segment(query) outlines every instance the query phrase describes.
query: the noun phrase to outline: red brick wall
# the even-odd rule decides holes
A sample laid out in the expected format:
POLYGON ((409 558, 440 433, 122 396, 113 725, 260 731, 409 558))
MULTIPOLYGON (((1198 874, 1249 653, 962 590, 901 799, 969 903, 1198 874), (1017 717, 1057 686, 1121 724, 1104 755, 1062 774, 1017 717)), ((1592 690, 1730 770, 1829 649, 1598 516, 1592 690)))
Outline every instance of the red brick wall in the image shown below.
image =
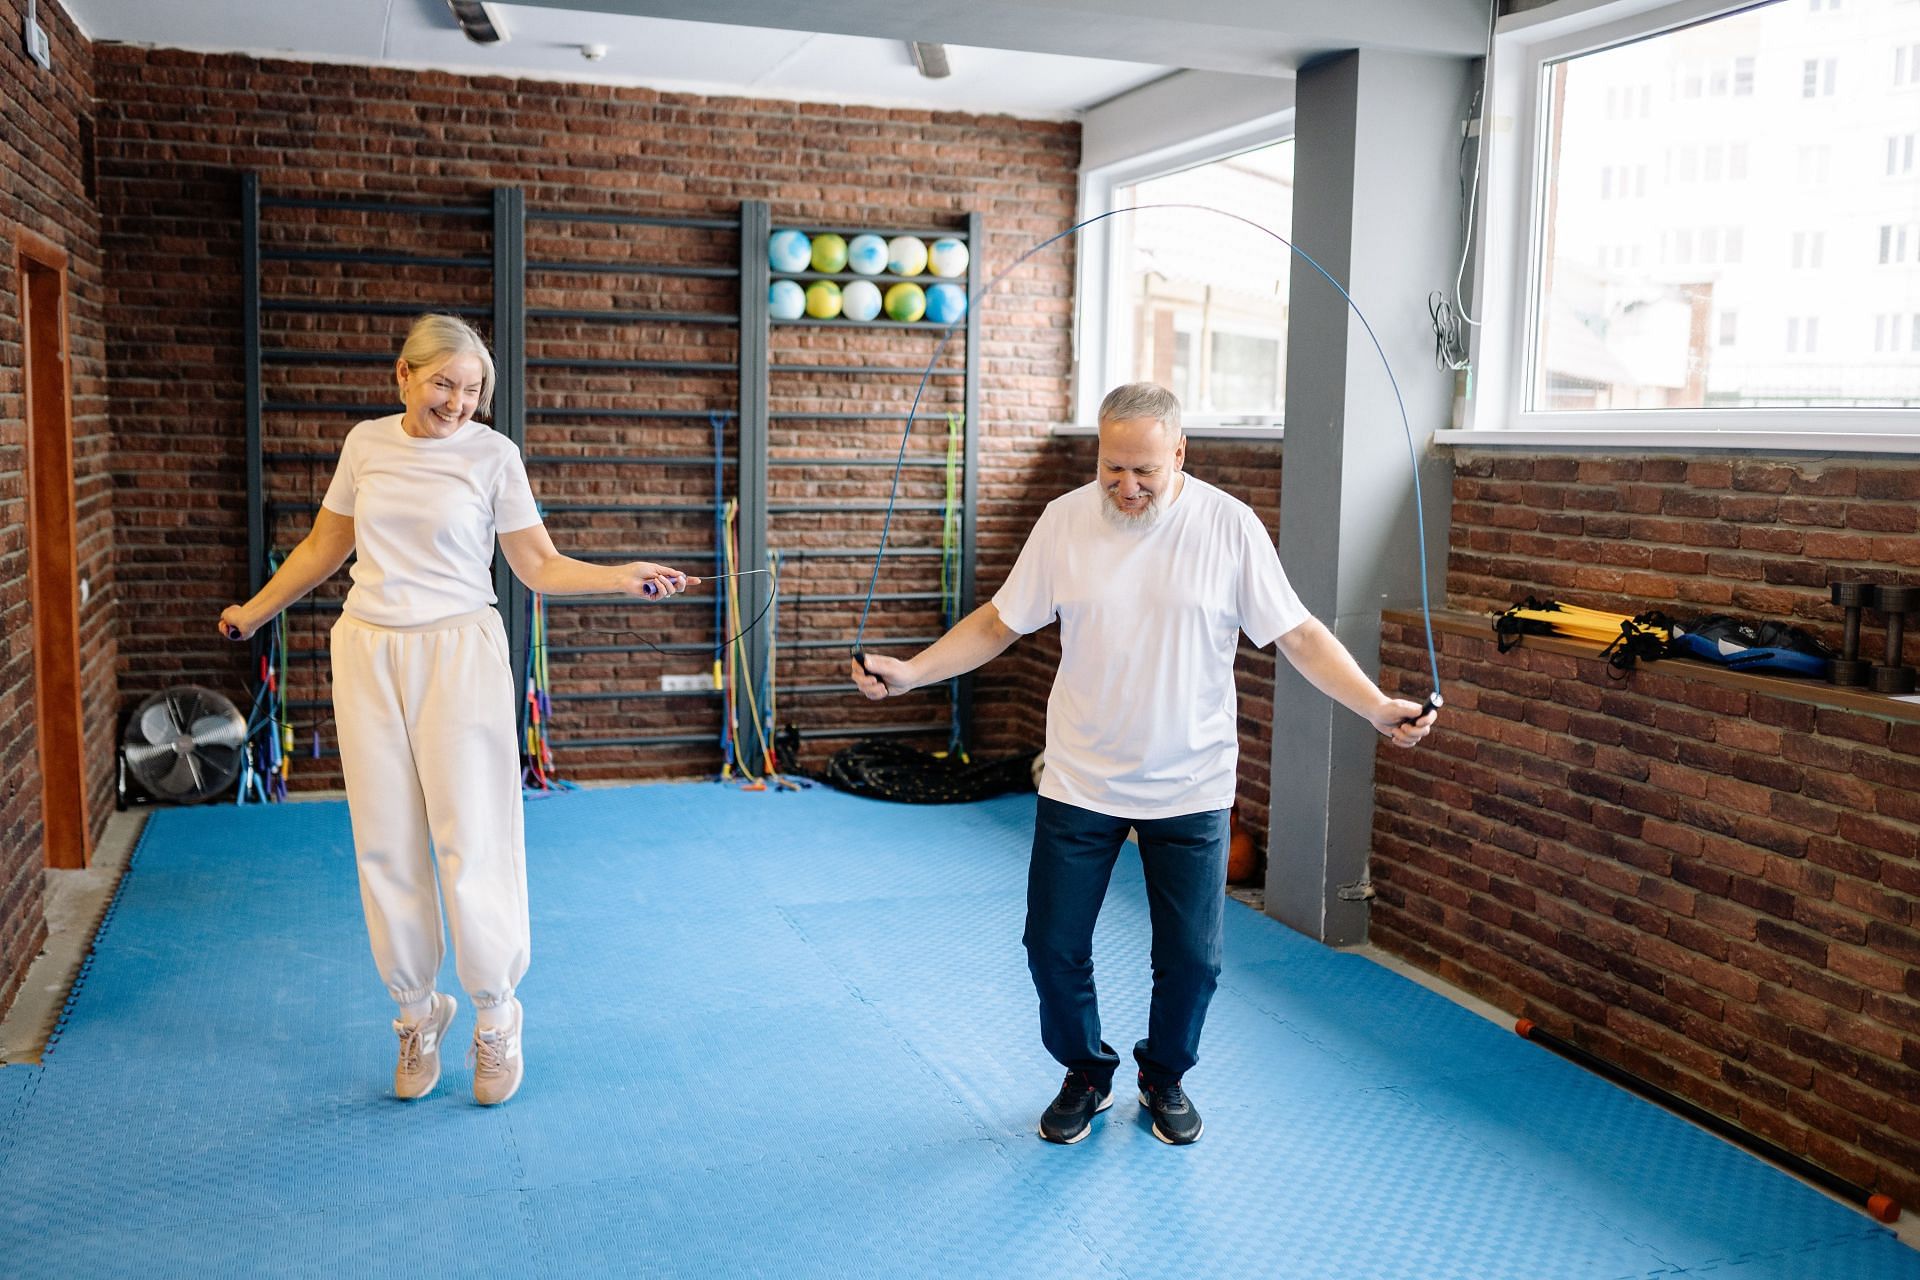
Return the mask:
POLYGON ((81 612, 81 673, 89 780, 88 813, 96 839, 111 811, 116 603, 103 357, 102 278, 98 212, 87 192, 80 122, 92 114, 91 51, 58 4, 40 3, 37 18, 51 38, 53 69, 46 72, 26 57, 20 37, 26 6, 18 0, 0 0, 0 76, 10 86, 0 102, 0 223, 7 230, 0 251, 0 626, 9 640, 0 660, 0 855, 0 1010, 10 1002, 20 974, 43 941, 42 895, 44 863, 28 573, 21 305, 15 266, 14 228, 24 228, 68 253, 69 333, 79 572, 90 581, 91 595, 81 612))
MULTIPOLYGON (((1602 661, 1531 642, 1502 657, 1479 620, 1444 638, 1445 721, 1421 750, 1379 753, 1373 875, 1379 890, 1371 937, 1384 947, 1846 1177, 1914 1204, 1920 1197, 1920 1108, 1913 1101, 1920 1040, 1920 726, 1911 708, 1822 704, 1825 684, 1775 681, 1765 690, 1714 680, 1681 660, 1666 660, 1614 681, 1602 661)), ((1458 460, 1449 584, 1453 607, 1482 613, 1532 592, 1612 611, 1717 609, 1835 627, 1824 584, 1835 576, 1915 581, 1920 548, 1911 496, 1920 485, 1920 463, 1886 461, 1534 456, 1501 454, 1458 460)), ((1425 654, 1417 627, 1388 622, 1384 662, 1413 688, 1425 686, 1425 654)))
MULTIPOLYGON (((1452 607, 1477 611, 1503 609, 1530 594, 1622 614, 1657 608, 1675 616, 1720 612, 1811 626, 1837 639, 1841 612, 1830 605, 1827 583, 1844 578, 1920 582, 1920 461, 1855 459, 1517 456, 1464 456, 1456 468, 1453 541, 1447 586, 1452 607)), ((1920 655, 1920 634, 1909 633, 1908 662, 1920 655)), ((1877 658, 1880 627, 1868 626, 1877 658)))
MULTIPOLYGON (((730 215, 744 198, 770 201, 776 223, 953 227, 967 210, 984 214, 989 239, 975 251, 989 269, 1071 220, 1078 126, 926 112, 735 99, 102 46, 98 53, 104 222, 111 273, 123 578, 129 583, 122 669, 125 696, 186 678, 237 691, 241 661, 211 634, 218 608, 245 590, 238 172, 256 168, 268 192, 475 203, 498 185, 522 185, 534 207, 730 215)), ((980 577, 983 594, 1002 578, 1039 503, 1025 477, 1046 453, 1048 424, 1066 418, 1072 249, 1039 258, 996 292, 984 311, 980 577)), ((884 499, 887 471, 834 464, 897 446, 898 424, 775 423, 775 448, 819 463, 773 470, 772 500, 884 499)), ((530 306, 726 307, 735 282, 547 274, 530 283, 530 306)), ((534 468, 536 494, 548 502, 702 500, 711 490, 711 473, 568 465, 534 468)), ((485 271, 400 269, 369 290, 363 272, 269 264, 268 282, 316 296, 483 302, 485 271)), ((575 431, 534 418, 528 451, 657 453, 708 449, 705 416, 673 423, 581 414, 575 431)), ((371 237, 410 252, 481 252, 471 224, 443 218, 424 236, 306 211, 270 210, 264 237, 287 247, 363 244, 371 237)), ((535 376, 530 405, 708 407, 725 381, 535 376)), ((850 637, 857 604, 807 600, 865 589, 859 562, 811 560, 790 564, 780 632, 850 637)), ((650 328, 620 337, 552 323, 529 331, 533 354, 729 358, 710 331, 650 328)), ((588 223, 532 223, 529 256, 730 258, 730 239, 616 239, 588 223)), ((556 738, 718 728, 710 702, 563 703, 556 738)), ((708 522, 668 515, 637 531, 630 517, 556 514, 551 524, 563 550, 709 548, 708 522)), ((604 642, 607 626, 674 640, 706 636, 710 615, 701 607, 607 611, 572 605, 554 609, 552 643, 604 642)), ((776 329, 775 363, 833 359, 918 365, 932 348, 923 335, 855 336, 810 329, 776 329)), ((580 751, 558 763, 571 776, 693 776, 713 769, 718 753, 706 748, 580 751)), ((840 411, 901 404, 912 383, 775 377, 773 408, 840 411)), ((1014 681, 989 672, 979 692, 979 748, 989 753, 1038 744, 1038 721, 1014 681)), ((556 659, 555 688, 578 692, 656 684, 662 671, 701 669, 703 658, 556 659)), ((779 718, 809 724, 940 718, 936 696, 869 709, 840 694, 786 697, 779 718)), ((390 353, 401 324, 283 320, 275 340, 390 353)), ((775 546, 873 545, 877 516, 775 517, 775 546)), ((273 368, 268 395, 322 400, 375 394, 383 375, 370 365, 362 376, 273 368)), ((272 417, 268 447, 334 452, 352 416, 272 417)), ((779 675, 789 686, 837 679, 844 652, 784 660, 779 675)), ((937 561, 889 561, 882 590, 937 582, 937 561)), ((283 470, 281 498, 310 503, 330 468, 283 470)), ((919 633, 931 624, 926 611, 888 606, 872 628, 919 633)), ((937 524, 918 514, 895 528, 899 546, 937 545, 937 524)), ((302 662, 296 697, 325 699, 322 665, 302 662)), ((300 761, 300 785, 334 784, 331 761, 300 761)), ((296 616, 296 650, 320 648, 319 619, 296 616)), ((274 541, 285 548, 301 535, 306 514, 284 517, 274 541)), ((922 498, 933 473, 917 473, 902 494, 922 498)), ((945 405, 955 383, 937 380, 931 405, 945 405)))

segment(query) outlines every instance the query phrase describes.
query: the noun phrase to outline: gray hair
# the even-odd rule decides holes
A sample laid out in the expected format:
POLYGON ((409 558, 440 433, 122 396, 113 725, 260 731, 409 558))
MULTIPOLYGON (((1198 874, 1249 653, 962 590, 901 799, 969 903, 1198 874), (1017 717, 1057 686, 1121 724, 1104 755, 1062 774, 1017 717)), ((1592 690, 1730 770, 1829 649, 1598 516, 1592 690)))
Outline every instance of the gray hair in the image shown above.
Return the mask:
POLYGON ((1152 419, 1160 422, 1176 440, 1182 434, 1180 405, 1177 398, 1165 388, 1150 382, 1136 382, 1119 386, 1107 394, 1098 410, 1098 422, 1152 419))
POLYGON ((483 375, 478 411, 484 413, 489 411, 496 378, 493 360, 484 340, 474 328, 456 316, 429 312, 416 318, 410 327, 399 356, 415 371, 429 370, 456 356, 470 354, 477 357, 482 367, 483 375))

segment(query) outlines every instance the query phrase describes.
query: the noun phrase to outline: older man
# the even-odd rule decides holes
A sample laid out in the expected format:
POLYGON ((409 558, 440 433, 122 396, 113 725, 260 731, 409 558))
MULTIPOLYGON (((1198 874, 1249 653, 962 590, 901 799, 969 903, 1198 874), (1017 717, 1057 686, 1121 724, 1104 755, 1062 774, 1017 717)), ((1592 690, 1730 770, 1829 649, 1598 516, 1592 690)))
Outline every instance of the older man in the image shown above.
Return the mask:
POLYGON ((1061 620, 1061 658, 1048 706, 1046 752, 1030 866, 1025 944, 1038 996, 1043 1044, 1068 1072, 1037 1126, 1042 1139, 1078 1143, 1110 1101, 1118 1054, 1102 1040, 1091 958, 1093 931, 1116 858, 1130 828, 1137 833, 1152 923, 1153 992, 1146 1037, 1134 1046, 1140 1099, 1160 1140, 1182 1146, 1201 1137, 1202 1119, 1184 1089, 1220 968, 1229 811, 1234 800, 1238 743, 1233 668, 1240 632, 1260 647, 1272 642, 1309 681, 1402 747, 1424 737, 1435 714, 1381 692, 1327 628, 1308 614, 1289 585, 1268 532, 1247 505, 1183 470, 1186 451, 1177 398, 1156 384, 1136 383, 1114 389, 1101 405, 1097 479, 1050 502, 1032 531, 1009 578, 993 599, 909 661, 865 654, 852 676, 869 699, 895 695, 972 670, 1000 654, 1019 636, 1061 620))

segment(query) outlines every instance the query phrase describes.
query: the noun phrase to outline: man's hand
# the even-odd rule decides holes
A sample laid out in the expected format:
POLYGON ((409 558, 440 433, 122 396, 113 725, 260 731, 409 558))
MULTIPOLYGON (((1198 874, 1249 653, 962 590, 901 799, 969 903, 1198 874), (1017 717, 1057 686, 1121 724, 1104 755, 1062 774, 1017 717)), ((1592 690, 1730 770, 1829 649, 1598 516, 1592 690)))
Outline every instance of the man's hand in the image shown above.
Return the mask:
POLYGON ((1412 747, 1427 735, 1437 718, 1437 711, 1420 704, 1400 699, 1388 699, 1367 716, 1374 727, 1397 747, 1412 747))
POLYGON ((899 659, 868 653, 850 663, 852 678, 862 694, 873 701, 909 692, 914 686, 906 663, 899 659))

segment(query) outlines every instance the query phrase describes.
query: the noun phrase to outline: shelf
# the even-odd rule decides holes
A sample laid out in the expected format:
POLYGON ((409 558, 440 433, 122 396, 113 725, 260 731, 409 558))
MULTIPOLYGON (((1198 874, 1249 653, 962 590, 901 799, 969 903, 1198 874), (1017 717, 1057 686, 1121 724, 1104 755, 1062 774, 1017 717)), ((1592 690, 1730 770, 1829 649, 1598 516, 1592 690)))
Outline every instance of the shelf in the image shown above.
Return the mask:
POLYGON ((884 273, 870 275, 852 272, 839 272, 831 273, 811 271, 799 272, 769 271, 769 279, 774 280, 849 282, 866 281, 876 284, 911 283, 927 287, 934 284, 948 283, 964 285, 970 279, 968 272, 955 276, 939 276, 928 272, 913 276, 884 273))

